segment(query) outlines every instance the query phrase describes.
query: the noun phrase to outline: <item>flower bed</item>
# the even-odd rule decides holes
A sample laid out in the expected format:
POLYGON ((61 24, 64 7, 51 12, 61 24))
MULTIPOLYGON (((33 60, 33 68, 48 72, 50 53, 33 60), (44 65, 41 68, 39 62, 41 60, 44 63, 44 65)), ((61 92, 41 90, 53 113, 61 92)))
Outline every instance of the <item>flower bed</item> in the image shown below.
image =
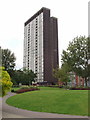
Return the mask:
POLYGON ((35 88, 30 87, 32 88, 22 88, 16 91, 12 90, 11 92, 13 92, 17 93, 17 94, 26 92, 30 91, 41 90, 38 88, 33 87, 35 88))
POLYGON ((70 90, 90 90, 90 88, 78 88, 72 87, 74 88, 70 88, 70 90))

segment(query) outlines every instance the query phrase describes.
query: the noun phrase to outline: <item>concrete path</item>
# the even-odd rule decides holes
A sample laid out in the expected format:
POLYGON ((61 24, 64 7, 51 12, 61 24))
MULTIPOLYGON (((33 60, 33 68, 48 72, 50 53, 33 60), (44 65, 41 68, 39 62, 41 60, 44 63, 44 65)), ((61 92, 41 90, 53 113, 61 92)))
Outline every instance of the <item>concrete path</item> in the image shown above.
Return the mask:
POLYGON ((2 113, 0 112, 2 115, 2 118, 89 118, 86 116, 82 116, 68 115, 58 114, 48 113, 40 112, 36 112, 25 110, 10 106, 7 104, 6 105, 6 101, 5 103, 6 99, 16 94, 14 93, 10 93, 12 92, 8 93, 8 95, 6 95, 6 96, 2 98, 2 103, 1 105, 0 103, 0 108, 3 108, 1 109, 0 110, 1 111, 2 109, 2 113), (2 104, 2 107, 1 106, 2 104))

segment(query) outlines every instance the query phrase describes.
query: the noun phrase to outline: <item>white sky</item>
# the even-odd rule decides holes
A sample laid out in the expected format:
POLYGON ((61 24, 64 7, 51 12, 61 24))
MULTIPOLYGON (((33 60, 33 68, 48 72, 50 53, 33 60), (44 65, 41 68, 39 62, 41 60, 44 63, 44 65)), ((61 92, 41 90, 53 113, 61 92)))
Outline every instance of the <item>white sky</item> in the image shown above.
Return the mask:
POLYGON ((47 7, 47 8, 51 9, 51 16, 57 17, 58 19, 58 29, 59 47, 59 59, 61 59, 61 56, 60 58, 63 48, 64 50, 67 48, 69 41, 70 41, 77 36, 84 35, 88 36, 88 0, 0 0, 0 46, 5 49, 7 48, 14 52, 17 60, 16 61, 16 68, 22 68, 23 66, 23 49, 24 31, 24 22, 26 21, 34 14, 40 9, 43 7, 47 7))

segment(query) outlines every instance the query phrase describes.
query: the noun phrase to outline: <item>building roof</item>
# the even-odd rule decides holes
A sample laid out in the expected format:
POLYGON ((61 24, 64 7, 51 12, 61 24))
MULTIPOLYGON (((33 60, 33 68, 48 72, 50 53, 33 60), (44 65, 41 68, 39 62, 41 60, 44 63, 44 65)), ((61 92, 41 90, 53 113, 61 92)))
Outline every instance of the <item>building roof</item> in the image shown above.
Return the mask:
POLYGON ((24 23, 24 27, 25 26, 29 23, 40 14, 45 10, 49 10, 50 12, 50 9, 43 7, 41 9, 30 18, 24 23))

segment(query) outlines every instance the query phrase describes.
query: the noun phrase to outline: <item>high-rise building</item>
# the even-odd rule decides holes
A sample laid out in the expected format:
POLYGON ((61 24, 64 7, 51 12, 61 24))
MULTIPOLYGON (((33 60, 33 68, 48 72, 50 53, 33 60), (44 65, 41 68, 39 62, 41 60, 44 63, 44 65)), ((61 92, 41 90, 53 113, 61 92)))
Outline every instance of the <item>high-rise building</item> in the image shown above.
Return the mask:
POLYGON ((57 67, 58 67, 58 34, 58 27, 57 18, 53 17, 50 17, 50 9, 45 8, 43 7, 35 14, 29 19, 25 22, 24 27, 24 50, 23 67, 25 68, 33 70, 37 75, 36 82, 46 82, 52 84, 57 82, 57 78, 56 80, 53 76, 53 69, 57 67))

